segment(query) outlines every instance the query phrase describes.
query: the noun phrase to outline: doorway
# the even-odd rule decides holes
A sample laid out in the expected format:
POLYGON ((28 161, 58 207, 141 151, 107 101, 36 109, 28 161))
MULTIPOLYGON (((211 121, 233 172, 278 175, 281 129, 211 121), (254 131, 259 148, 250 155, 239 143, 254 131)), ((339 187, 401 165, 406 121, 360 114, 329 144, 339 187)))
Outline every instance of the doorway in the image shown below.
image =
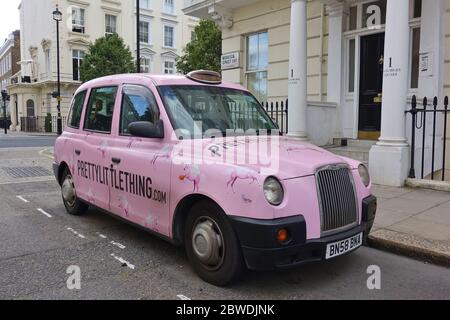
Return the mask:
POLYGON ((385 33, 379 33, 362 37, 361 39, 360 74, 359 115, 358 130, 358 138, 368 140, 376 140, 380 137, 381 125, 382 96, 383 76, 384 54, 384 49, 385 33))

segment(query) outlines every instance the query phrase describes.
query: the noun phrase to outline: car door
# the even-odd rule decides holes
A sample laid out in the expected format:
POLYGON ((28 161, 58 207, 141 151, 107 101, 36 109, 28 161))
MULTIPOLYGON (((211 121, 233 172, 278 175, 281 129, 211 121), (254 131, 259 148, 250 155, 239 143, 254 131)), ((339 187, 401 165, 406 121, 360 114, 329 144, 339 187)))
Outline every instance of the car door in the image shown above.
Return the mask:
POLYGON ((148 86, 133 84, 124 84, 121 90, 120 114, 116 122, 118 135, 110 156, 115 160, 113 172, 114 177, 111 187, 111 205, 113 213, 149 229, 167 236, 169 235, 169 198, 171 166, 171 146, 169 137, 158 139, 132 137, 128 130, 128 125, 133 122, 140 121, 146 121, 154 123, 159 120, 161 114, 154 94, 148 86))
POLYGON ((78 150, 83 140, 84 135, 81 130, 82 124, 82 116, 86 103, 88 95, 88 90, 84 90, 77 93, 72 100, 72 102, 68 118, 67 126, 63 134, 64 140, 58 147, 62 149, 55 150, 55 157, 58 156, 57 162, 65 161, 68 166, 74 182, 76 189, 82 191, 82 187, 83 182, 77 174, 77 156, 74 150, 78 150))
POLYGON ((109 185, 111 180, 110 163, 110 147, 113 143, 113 137, 111 136, 112 122, 118 88, 117 86, 106 86, 91 89, 89 98, 84 117, 84 121, 82 135, 78 140, 75 147, 76 165, 75 169, 77 184, 77 192, 79 197, 91 204, 106 210, 110 210, 110 204, 109 185))

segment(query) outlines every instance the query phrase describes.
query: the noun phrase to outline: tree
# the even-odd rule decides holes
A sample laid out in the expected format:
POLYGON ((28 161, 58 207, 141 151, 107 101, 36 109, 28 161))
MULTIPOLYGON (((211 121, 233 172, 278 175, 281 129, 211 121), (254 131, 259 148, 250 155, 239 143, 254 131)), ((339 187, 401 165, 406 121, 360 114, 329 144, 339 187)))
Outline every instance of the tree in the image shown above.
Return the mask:
POLYGON ((216 26, 214 22, 206 20, 201 20, 198 26, 194 30, 195 36, 193 40, 187 45, 183 51, 183 55, 177 61, 176 67, 178 71, 186 74, 194 70, 204 69, 207 70, 211 70, 219 72, 221 71, 221 63, 222 39, 221 30, 216 26))
POLYGON ((135 65, 133 57, 129 47, 125 46, 123 39, 116 34, 113 34, 97 39, 94 44, 89 45, 89 50, 81 64, 80 69, 81 82, 85 82, 100 77, 109 75, 127 73, 131 73, 135 71, 135 65))

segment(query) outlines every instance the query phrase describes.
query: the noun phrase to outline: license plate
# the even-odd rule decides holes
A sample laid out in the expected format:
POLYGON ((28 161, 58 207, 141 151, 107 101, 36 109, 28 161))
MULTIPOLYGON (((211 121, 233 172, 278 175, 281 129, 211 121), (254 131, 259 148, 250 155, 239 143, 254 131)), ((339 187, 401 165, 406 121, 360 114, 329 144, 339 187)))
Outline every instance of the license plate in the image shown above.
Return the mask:
POLYGON ((359 247, 362 245, 363 233, 361 233, 356 235, 349 238, 332 243, 331 243, 327 245, 326 255, 326 259, 329 259, 342 255, 359 247))

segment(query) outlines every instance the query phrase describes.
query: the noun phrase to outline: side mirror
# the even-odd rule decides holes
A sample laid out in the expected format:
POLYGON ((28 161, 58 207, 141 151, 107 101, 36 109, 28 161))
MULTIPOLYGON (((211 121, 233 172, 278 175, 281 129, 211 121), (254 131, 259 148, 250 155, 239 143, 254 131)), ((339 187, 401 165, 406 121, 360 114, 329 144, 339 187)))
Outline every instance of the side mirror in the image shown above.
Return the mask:
POLYGON ((131 123, 128 127, 129 131, 132 136, 146 138, 156 138, 160 139, 164 138, 164 124, 162 120, 158 120, 155 124, 151 123, 152 122, 140 121, 131 123))

